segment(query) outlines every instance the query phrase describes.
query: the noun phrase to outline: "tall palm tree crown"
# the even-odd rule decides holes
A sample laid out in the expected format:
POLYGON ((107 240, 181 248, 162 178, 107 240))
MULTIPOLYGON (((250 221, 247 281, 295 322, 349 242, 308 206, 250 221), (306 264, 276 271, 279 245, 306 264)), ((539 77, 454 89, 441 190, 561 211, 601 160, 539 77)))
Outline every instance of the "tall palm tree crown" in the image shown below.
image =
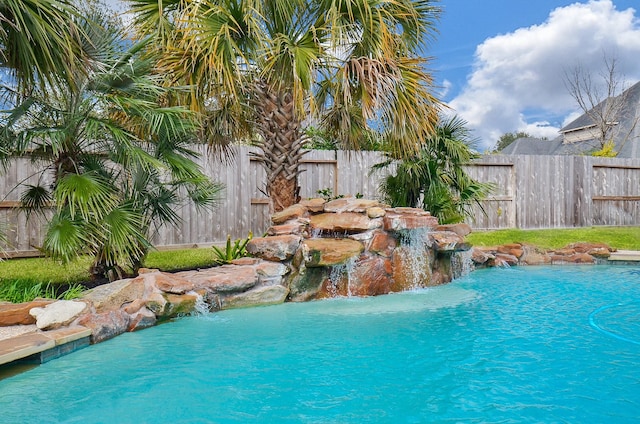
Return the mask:
POLYGON ((65 80, 71 84, 74 71, 82 61, 81 43, 87 39, 77 24, 78 11, 69 0, 3 0, 0 4, 0 66, 9 70, 12 78, 20 87, 28 89, 37 84, 51 83, 55 80, 65 80))
POLYGON ((297 201, 297 180, 304 139, 303 123, 310 118, 335 136, 345 148, 357 149, 364 133, 371 127, 382 133, 389 149, 395 152, 415 153, 433 131, 440 105, 432 93, 432 78, 424 68, 426 59, 419 56, 420 49, 433 37, 440 9, 428 0, 129 0, 139 37, 154 37, 161 58, 158 66, 168 78, 167 84, 189 85, 192 91, 184 100, 206 116, 205 135, 209 142, 223 146, 234 140, 252 140, 260 149, 258 157, 267 171, 267 190, 272 202, 272 210, 279 210, 297 201))

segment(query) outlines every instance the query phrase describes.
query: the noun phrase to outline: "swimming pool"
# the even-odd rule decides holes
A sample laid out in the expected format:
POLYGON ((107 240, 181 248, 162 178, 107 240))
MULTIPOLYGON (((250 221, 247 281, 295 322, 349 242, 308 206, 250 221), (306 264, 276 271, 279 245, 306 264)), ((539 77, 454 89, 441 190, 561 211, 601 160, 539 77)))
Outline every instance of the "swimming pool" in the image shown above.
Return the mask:
POLYGON ((19 375, 0 381, 0 423, 222 423, 245 422, 313 423, 529 422, 637 422, 640 414, 640 268, 593 266, 587 267, 536 267, 480 270, 449 285, 419 291, 362 299, 350 298, 220 312, 212 315, 186 318, 137 333, 130 333, 50 362, 19 375))

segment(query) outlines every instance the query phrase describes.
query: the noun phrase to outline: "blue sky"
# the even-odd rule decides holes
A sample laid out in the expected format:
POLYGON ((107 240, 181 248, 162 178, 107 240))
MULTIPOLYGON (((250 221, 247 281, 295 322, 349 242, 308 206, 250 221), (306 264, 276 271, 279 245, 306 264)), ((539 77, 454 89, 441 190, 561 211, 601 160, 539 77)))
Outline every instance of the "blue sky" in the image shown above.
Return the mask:
POLYGON ((640 80, 640 4, 637 0, 554 1, 550 0, 442 0, 438 3, 444 10, 439 25, 439 36, 424 53, 434 58, 431 67, 440 89, 440 97, 458 114, 466 120, 478 139, 480 150, 489 149, 504 132, 525 131, 535 136, 553 138, 557 136, 558 129, 578 115, 577 107, 564 86, 564 73, 580 65, 597 77, 604 67, 604 55, 616 58, 619 71, 627 86, 640 80))

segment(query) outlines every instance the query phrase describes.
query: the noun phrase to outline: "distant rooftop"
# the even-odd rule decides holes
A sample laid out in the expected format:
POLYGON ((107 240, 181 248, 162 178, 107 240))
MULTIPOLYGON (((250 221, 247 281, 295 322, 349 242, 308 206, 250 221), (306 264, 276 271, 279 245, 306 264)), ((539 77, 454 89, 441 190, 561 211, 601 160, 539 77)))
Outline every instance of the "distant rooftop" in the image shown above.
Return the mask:
MULTIPOLYGON (((552 140, 544 140, 536 138, 518 138, 499 153, 508 155, 581 155, 588 154, 601 148, 600 142, 595 136, 593 130, 595 124, 590 116, 585 113, 561 129, 558 137, 552 140)), ((640 81, 624 92, 625 103, 615 120, 616 124, 612 136, 615 145, 614 150, 618 152, 618 158, 640 158, 640 81)), ((603 102, 596 107, 602 107, 603 102)))

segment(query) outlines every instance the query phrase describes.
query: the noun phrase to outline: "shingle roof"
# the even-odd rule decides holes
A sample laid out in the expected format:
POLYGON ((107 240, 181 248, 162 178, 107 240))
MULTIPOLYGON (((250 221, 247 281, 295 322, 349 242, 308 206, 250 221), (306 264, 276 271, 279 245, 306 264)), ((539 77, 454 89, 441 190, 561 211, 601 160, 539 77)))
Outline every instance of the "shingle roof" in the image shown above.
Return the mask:
MULTIPOLYGON (((640 81, 625 91, 625 104, 617 118, 618 123, 613 137, 615 145, 614 149, 618 152, 617 158, 640 158, 640 81)), ((562 135, 551 141, 534 138, 519 138, 500 152, 504 154, 543 155, 574 155, 587 154, 600 148, 599 140, 594 139, 576 142, 568 144, 562 144, 563 136, 562 135)), ((583 114, 560 130, 561 134, 570 131, 590 126, 594 123, 587 114, 583 114)))
POLYGON ((501 151, 502 154, 519 155, 548 155, 555 154, 554 152, 562 141, 561 136, 553 140, 544 140, 536 138, 519 138, 515 140, 501 151))

